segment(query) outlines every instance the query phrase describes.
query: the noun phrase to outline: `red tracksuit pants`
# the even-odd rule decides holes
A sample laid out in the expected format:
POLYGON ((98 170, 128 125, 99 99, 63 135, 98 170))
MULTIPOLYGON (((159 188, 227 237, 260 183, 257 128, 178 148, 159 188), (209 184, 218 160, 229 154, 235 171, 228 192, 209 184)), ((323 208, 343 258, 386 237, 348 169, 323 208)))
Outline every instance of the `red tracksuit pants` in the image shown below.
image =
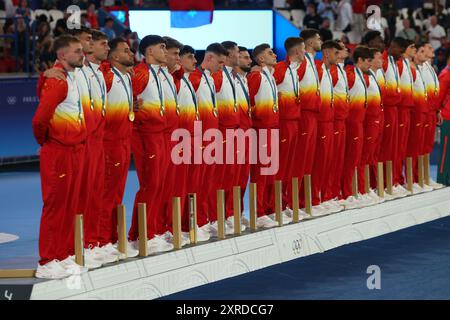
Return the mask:
POLYGON ((116 243, 118 239, 117 226, 117 206, 122 203, 130 163, 131 149, 130 143, 131 141, 130 137, 118 140, 110 141, 104 141, 105 163, 105 174, 103 196, 102 212, 100 220, 99 231, 99 238, 101 246, 111 243, 116 243))
MULTIPOLYGON (((299 120, 298 136, 294 160, 293 177, 298 177, 300 186, 302 186, 299 191, 300 208, 304 206, 304 201, 303 178, 305 174, 311 174, 312 172, 313 159, 314 159, 317 134, 317 117, 316 113, 306 110, 304 110, 299 120)), ((292 209, 292 190, 288 187, 288 199, 289 205, 292 209)))
MULTIPOLYGON (((240 186, 241 190, 241 206, 243 212, 244 210, 244 199, 245 191, 246 191, 249 180, 250 174, 250 155, 251 141, 249 144, 245 146, 245 155, 244 163, 239 165, 239 174, 238 185, 240 186)), ((243 129, 244 131, 247 129, 243 129)))
POLYGON ((104 184, 105 161, 104 152, 103 139, 104 138, 92 135, 86 139, 84 166, 81 183, 81 187, 79 196, 80 200, 78 211, 83 214, 84 232, 84 240, 85 248, 98 245, 100 241, 99 234, 100 223, 102 211, 104 184))
MULTIPOLYGON (((364 136, 363 149, 360 163, 358 166, 358 189, 361 194, 365 193, 364 185, 365 187, 365 166, 369 164, 369 173, 371 172, 370 168, 376 164, 376 158, 378 146, 380 141, 383 128, 383 125, 380 116, 366 116, 364 123, 364 136)), ((372 175, 370 179, 371 187, 372 185, 372 175)))
MULTIPOLYGON (((294 159, 296 151, 298 135, 298 120, 280 120, 280 130, 279 149, 280 153, 279 160, 279 170, 274 180, 282 180, 282 210, 284 210, 292 200, 287 197, 292 194, 292 180, 294 167, 294 159), (288 190, 291 190, 289 193, 288 190)), ((271 203, 275 202, 274 193, 271 196, 271 203)))
POLYGON ((424 155, 423 151, 423 147, 425 142, 425 127, 427 116, 425 113, 417 112, 411 110, 411 126, 410 130, 406 157, 413 157, 413 178, 414 182, 418 182, 418 176, 417 157, 420 155, 424 155))
POLYGON ((138 239, 138 203, 146 203, 147 215, 147 235, 148 239, 152 239, 162 227, 156 225, 157 216, 164 214, 162 209, 163 189, 163 182, 166 176, 167 162, 171 160, 167 158, 167 153, 166 140, 163 132, 149 133, 143 133, 133 130, 132 137, 131 146, 139 182, 139 189, 136 194, 134 204, 132 222, 129 232, 129 240, 134 241, 138 239))
POLYGON ((327 201, 336 198, 341 198, 341 187, 342 175, 344 164, 345 149, 346 137, 346 125, 344 119, 335 119, 333 126, 333 141, 331 150, 330 165, 329 172, 331 173, 328 178, 328 182, 326 185, 325 194, 321 201, 327 201))
POLYGON ((364 137, 364 123, 361 121, 352 121, 346 120, 346 137, 345 156, 345 160, 342 179, 342 194, 344 199, 352 195, 352 180, 355 173, 355 169, 360 164, 363 147, 364 137))
POLYGON ((185 209, 186 196, 187 168, 187 164, 176 164, 172 161, 171 156, 172 150, 177 153, 180 152, 174 147, 179 143, 176 141, 174 142, 170 141, 172 135, 166 133, 166 142, 170 147, 167 154, 169 158, 168 162, 167 173, 164 182, 163 193, 164 201, 162 209, 165 215, 157 215, 157 227, 162 229, 157 230, 158 234, 161 234, 167 231, 173 232, 173 197, 180 197, 180 205, 181 213, 183 213, 185 209))
POLYGON ((39 248, 40 259, 39 263, 43 265, 55 259, 64 260, 69 256, 74 254, 74 230, 75 216, 77 212, 85 152, 85 148, 84 144, 75 146, 63 146, 51 143, 45 143, 41 149, 40 156, 40 165, 41 185, 43 201, 43 207, 40 225, 39 248))
POLYGON ((396 186, 398 184, 403 185, 405 182, 405 176, 403 171, 407 150, 408 142, 410 127, 410 117, 411 109, 403 106, 398 108, 398 146, 396 158, 394 165, 394 179, 393 181, 396 186))
POLYGON ((318 122, 318 126, 315 153, 312 174, 312 204, 316 205, 320 204, 322 194, 322 202, 325 201, 325 187, 330 176, 330 168, 332 160, 332 151, 334 131, 334 125, 333 121, 328 121, 326 122, 318 122))
MULTIPOLYGON (((274 212, 274 203, 272 202, 273 196, 275 189, 274 185, 275 181, 275 174, 270 175, 263 174, 262 169, 271 167, 271 163, 267 164, 262 164, 259 155, 258 160, 256 164, 251 164, 250 169, 250 180, 252 183, 256 183, 257 193, 257 216, 260 217, 274 212)), ((260 140, 261 139, 261 135, 258 136, 258 148, 268 148, 265 150, 258 150, 258 155, 262 153, 268 156, 272 156, 272 148, 271 137, 273 133, 273 130, 279 130, 275 129, 267 128, 267 144, 262 144, 260 140)))
POLYGON ((422 154, 430 154, 433 152, 437 122, 437 118, 435 113, 431 113, 433 114, 428 114, 424 115, 425 119, 424 120, 425 124, 424 129, 424 137, 422 154))

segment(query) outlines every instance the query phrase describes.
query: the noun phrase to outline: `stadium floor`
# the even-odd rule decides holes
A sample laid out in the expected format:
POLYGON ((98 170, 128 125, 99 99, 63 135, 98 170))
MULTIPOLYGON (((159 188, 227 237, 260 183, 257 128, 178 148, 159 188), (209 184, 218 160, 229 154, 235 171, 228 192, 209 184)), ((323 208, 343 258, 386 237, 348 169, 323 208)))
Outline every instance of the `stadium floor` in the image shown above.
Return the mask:
MULTIPOLYGON (((166 299, 406 299, 427 298, 444 299, 450 297, 450 279, 447 275, 450 267, 450 218, 445 218, 373 239, 341 247, 324 253, 306 257, 282 264, 270 267, 244 275, 188 290, 166 297, 166 299), (378 265, 381 269, 381 290, 367 290, 366 281, 369 276, 365 271, 369 265, 378 265), (261 291, 262 284, 266 289, 261 291)), ((35 268, 38 258, 38 241, 41 201, 39 171, 0 173, 0 197, 1 209, 0 232, 19 236, 18 240, 0 244, 0 268, 35 268)), ((127 210, 127 225, 130 226, 132 204, 138 183, 135 171, 131 169, 127 182, 124 200, 127 210)), ((433 179, 435 178, 436 166, 432 166, 433 179)))

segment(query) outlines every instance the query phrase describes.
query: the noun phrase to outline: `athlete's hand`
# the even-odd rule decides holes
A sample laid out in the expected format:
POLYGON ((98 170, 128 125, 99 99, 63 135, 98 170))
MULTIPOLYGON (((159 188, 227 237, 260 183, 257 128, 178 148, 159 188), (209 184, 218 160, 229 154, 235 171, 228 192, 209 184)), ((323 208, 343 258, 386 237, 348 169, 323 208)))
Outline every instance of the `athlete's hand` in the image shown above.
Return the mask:
POLYGON ((437 116, 437 125, 440 126, 441 126, 443 122, 443 118, 440 111, 438 111, 437 116))
POLYGON ((60 80, 66 80, 65 74, 63 70, 58 68, 52 68, 50 69, 49 69, 44 72, 44 76, 47 78, 52 78, 60 80))

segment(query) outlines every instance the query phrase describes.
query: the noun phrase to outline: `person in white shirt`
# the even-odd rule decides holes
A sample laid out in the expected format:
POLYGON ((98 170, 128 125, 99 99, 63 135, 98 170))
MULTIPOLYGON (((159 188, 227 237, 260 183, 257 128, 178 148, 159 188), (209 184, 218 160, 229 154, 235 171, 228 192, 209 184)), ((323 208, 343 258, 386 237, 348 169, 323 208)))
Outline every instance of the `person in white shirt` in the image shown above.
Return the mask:
POLYGON ((446 32, 442 26, 438 24, 438 20, 436 16, 432 16, 430 19, 431 26, 428 32, 428 35, 429 41, 432 46, 434 50, 436 50, 442 46, 442 42, 446 36, 446 32))
POLYGON ((350 31, 351 31, 351 26, 353 23, 353 11, 352 6, 350 2, 350 0, 341 0, 339 3, 337 8, 338 16, 336 23, 336 30, 341 31, 346 33, 350 31))

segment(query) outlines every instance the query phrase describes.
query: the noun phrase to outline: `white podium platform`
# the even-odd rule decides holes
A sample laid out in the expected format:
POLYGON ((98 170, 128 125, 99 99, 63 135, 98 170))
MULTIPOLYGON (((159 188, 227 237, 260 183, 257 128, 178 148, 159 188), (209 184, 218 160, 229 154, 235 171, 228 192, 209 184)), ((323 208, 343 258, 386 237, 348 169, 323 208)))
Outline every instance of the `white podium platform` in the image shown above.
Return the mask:
POLYGON ((450 188, 443 189, 391 201, 370 207, 345 211, 338 213, 267 230, 252 233, 246 232, 240 236, 184 248, 180 250, 138 259, 131 259, 89 272, 80 276, 75 276, 62 280, 45 281, 34 284, 30 299, 153 299, 198 286, 250 272, 273 265, 310 255, 323 252, 340 246, 372 238, 450 215, 450 188))

